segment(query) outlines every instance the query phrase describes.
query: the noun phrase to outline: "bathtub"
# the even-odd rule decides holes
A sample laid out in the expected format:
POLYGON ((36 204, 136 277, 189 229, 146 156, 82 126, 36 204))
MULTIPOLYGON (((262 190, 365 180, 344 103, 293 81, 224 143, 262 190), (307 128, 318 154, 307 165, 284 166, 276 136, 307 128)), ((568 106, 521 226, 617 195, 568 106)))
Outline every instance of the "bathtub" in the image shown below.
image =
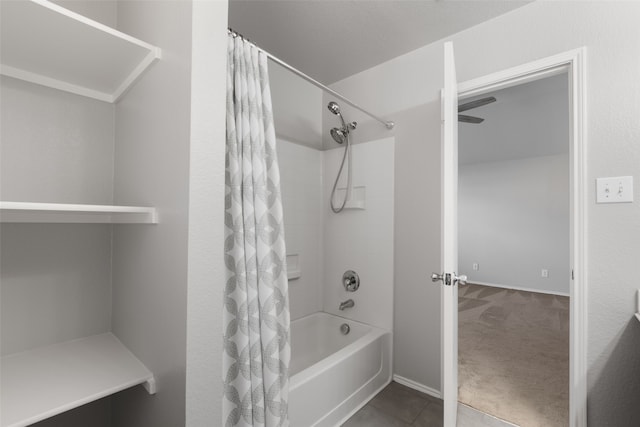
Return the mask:
POLYGON ((289 401, 290 423, 291 427, 333 427, 338 426, 345 421, 391 381, 391 332, 321 312, 291 322, 291 338, 292 352, 290 368, 290 386, 289 401), (339 328, 345 323, 349 324, 350 332, 344 336, 339 328))

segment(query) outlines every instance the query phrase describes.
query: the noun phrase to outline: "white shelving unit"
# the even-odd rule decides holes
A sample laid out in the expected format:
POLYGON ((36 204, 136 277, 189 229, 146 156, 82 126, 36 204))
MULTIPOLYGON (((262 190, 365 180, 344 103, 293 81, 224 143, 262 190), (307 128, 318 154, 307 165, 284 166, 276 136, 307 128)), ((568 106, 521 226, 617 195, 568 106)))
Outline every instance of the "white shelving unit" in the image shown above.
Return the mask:
POLYGON ((116 102, 131 86, 151 64, 161 57, 161 50, 156 47, 45 0, 25 0, 21 1, 3 1, 0 25, 1 74, 19 79, 107 102, 116 102))
POLYGON ((155 224, 159 221, 156 208, 146 207, 118 206, 108 205, 40 203, 0 201, 0 222, 5 223, 110 223, 118 224, 129 223, 138 223, 155 224))
POLYGON ((2 397, 1 409, 2 417, 2 427, 19 427, 26 426, 136 385, 143 384, 150 394, 156 393, 154 375, 110 332, 2 357, 1 367, 2 373, 1 381, 2 397))
MULTIPOLYGON (((79 95, 111 103, 118 101, 152 64, 161 57, 161 49, 45 0, 22 0, 18 1, 0 1, 0 74, 79 95)), ((155 377, 112 333, 104 333, 3 356, 1 361, 0 396, 0 427, 17 427, 26 426, 142 383, 150 394, 155 394, 155 377)), ((63 223, 156 224, 158 219, 157 209, 150 207, 0 201, 0 223, 63 223)))

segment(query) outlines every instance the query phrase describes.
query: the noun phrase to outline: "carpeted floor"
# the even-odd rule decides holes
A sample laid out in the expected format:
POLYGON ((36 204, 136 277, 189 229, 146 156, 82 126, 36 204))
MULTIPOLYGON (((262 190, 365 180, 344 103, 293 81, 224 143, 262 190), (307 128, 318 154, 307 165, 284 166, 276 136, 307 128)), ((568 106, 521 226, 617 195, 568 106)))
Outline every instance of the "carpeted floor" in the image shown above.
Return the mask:
POLYGON ((474 408, 523 427, 567 427, 569 422, 569 298, 565 297, 470 284, 459 288, 459 401, 474 408))

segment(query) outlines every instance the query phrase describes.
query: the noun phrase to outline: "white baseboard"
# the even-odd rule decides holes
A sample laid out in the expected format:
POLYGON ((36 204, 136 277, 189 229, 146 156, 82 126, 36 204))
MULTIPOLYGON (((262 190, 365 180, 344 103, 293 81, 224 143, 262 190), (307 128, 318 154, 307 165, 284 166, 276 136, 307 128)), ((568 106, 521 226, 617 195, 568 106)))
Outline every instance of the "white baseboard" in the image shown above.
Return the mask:
POLYGON ((393 381, 413 389, 429 395, 438 399, 442 399, 441 392, 437 390, 422 384, 395 374, 393 376, 393 381))
POLYGON ((522 287, 514 286, 510 286, 499 284, 490 283, 475 281, 469 281, 468 284, 475 284, 484 286, 495 287, 513 290, 524 291, 529 292, 546 294, 569 297, 571 295, 568 293, 560 292, 544 290, 522 287))

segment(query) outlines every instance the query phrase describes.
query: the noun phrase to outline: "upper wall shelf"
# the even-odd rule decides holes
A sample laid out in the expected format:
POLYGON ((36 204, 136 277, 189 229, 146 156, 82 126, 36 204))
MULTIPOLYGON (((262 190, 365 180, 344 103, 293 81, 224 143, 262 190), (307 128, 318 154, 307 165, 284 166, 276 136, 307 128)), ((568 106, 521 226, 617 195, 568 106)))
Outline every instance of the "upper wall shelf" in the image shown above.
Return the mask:
POLYGON ((2 427, 20 427, 29 425, 142 383, 150 394, 156 393, 155 377, 111 332, 65 342, 2 357, 1 397, 2 427))
POLYGON ((5 223, 131 223, 139 223, 156 224, 158 220, 157 209, 148 207, 76 204, 40 203, 0 201, 0 222, 5 223))
POLYGON ((131 86, 151 64, 161 57, 160 49, 137 39, 45 0, 1 1, 0 36, 0 74, 111 103, 116 102, 131 86))

